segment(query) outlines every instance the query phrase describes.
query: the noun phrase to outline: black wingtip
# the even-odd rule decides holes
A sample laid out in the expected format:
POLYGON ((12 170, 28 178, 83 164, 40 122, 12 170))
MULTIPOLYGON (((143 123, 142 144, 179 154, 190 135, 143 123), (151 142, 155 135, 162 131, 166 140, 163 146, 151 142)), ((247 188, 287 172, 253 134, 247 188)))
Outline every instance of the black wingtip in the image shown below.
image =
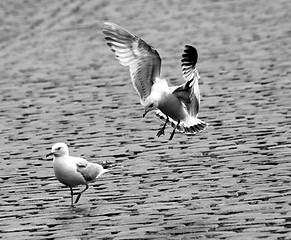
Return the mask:
POLYGON ((190 45, 185 45, 184 53, 182 55, 182 60, 181 58, 182 66, 195 66, 198 60, 198 53, 196 48, 190 45))
POLYGON ((185 45, 185 51, 188 50, 197 52, 197 50, 194 46, 190 45, 185 45))
POLYGON ((101 166, 105 169, 107 169, 111 167, 111 164, 109 162, 105 161, 101 163, 101 166))

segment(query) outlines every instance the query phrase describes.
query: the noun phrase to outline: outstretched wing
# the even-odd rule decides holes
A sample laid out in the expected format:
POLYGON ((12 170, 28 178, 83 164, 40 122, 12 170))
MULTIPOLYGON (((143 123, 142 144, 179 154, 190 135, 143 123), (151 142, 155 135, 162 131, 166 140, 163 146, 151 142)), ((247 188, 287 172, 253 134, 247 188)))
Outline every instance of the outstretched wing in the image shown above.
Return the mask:
POLYGON ((182 54, 182 60, 181 58, 182 65, 181 63, 182 69, 182 71, 184 79, 188 82, 188 81, 193 79, 196 75, 197 69, 196 71, 196 66, 198 58, 198 53, 195 47, 189 45, 185 45, 184 54, 182 54))
POLYGON ((199 88, 198 81, 200 77, 196 67, 198 56, 197 49, 192 46, 186 45, 185 48, 184 53, 181 60, 182 64, 182 68, 183 76, 186 81, 186 83, 176 88, 173 92, 173 94, 185 104, 187 110, 190 115, 195 117, 198 115, 200 102, 200 93, 199 88))
POLYGON ((102 26, 102 30, 105 35, 106 40, 108 45, 115 54, 116 57, 123 66, 129 66, 132 82, 141 99, 142 105, 151 92, 151 88, 156 78, 160 76, 161 60, 159 55, 156 50, 141 39, 116 24, 108 22, 105 22, 102 26))

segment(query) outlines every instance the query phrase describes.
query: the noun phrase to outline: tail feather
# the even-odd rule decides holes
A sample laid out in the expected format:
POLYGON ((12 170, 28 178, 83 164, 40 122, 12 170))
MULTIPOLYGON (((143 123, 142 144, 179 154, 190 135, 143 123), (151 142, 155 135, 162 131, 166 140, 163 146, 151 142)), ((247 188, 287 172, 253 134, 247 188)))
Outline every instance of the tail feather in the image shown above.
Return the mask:
POLYGON ((108 171, 110 170, 108 168, 112 167, 110 166, 112 165, 108 162, 106 161, 104 161, 100 164, 103 168, 104 169, 108 171))

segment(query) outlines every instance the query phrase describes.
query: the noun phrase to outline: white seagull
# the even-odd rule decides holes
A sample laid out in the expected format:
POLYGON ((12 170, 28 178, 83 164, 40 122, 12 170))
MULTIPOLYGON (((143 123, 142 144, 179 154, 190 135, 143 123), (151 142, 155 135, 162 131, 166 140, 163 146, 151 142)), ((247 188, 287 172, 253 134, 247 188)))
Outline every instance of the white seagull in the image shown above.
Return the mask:
POLYGON ((188 133, 196 133, 205 129, 208 124, 197 118, 200 102, 200 95, 198 81, 200 77, 196 67, 198 56, 197 50, 192 46, 186 45, 182 59, 182 72, 186 83, 179 86, 169 87, 167 81, 160 77, 161 63, 161 59, 157 51, 140 38, 132 34, 123 28, 114 23, 106 22, 101 27, 108 45, 115 54, 121 65, 129 67, 131 77, 133 85, 140 97, 140 101, 145 109, 143 117, 150 111, 157 110, 155 114, 165 122, 162 128, 157 133, 158 137, 162 135, 167 124, 171 125, 174 129, 170 137, 170 141, 173 137, 176 129, 181 132, 188 133))
POLYGON ((75 205, 79 200, 82 193, 86 191, 89 187, 88 183, 95 182, 99 176, 108 171, 106 162, 101 165, 95 163, 91 163, 86 160, 82 158, 70 156, 68 146, 64 143, 57 143, 52 146, 51 152, 46 157, 52 155, 54 156, 53 161, 53 166, 55 175, 58 180, 59 181, 70 188, 71 194, 71 206, 74 206, 73 199, 73 195, 78 195, 75 201, 75 205), (85 189, 79 193, 73 193, 73 187, 80 185, 85 185, 85 189))

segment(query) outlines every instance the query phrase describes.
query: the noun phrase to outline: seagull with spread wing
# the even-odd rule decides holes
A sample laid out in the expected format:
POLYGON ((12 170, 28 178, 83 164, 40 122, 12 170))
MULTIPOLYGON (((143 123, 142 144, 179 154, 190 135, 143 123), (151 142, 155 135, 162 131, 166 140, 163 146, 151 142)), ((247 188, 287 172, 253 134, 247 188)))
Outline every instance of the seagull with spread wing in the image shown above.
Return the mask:
POLYGON ((139 95, 141 104, 145 107, 143 118, 149 111, 156 110, 156 115, 164 121, 164 124, 157 134, 158 137, 163 134, 167 123, 173 127, 170 139, 172 139, 176 130, 186 133, 196 133, 205 129, 208 124, 197 118, 200 102, 200 95, 198 81, 200 77, 196 67, 198 56, 197 50, 192 46, 186 44, 182 60, 182 70, 183 76, 186 82, 183 85, 170 87, 165 79, 161 78, 160 74, 161 68, 161 59, 157 51, 140 38, 132 34, 123 28, 114 23, 106 22, 102 25, 102 30, 105 36, 105 39, 108 45, 115 54, 121 65, 129 67, 131 77, 133 85, 139 95))

